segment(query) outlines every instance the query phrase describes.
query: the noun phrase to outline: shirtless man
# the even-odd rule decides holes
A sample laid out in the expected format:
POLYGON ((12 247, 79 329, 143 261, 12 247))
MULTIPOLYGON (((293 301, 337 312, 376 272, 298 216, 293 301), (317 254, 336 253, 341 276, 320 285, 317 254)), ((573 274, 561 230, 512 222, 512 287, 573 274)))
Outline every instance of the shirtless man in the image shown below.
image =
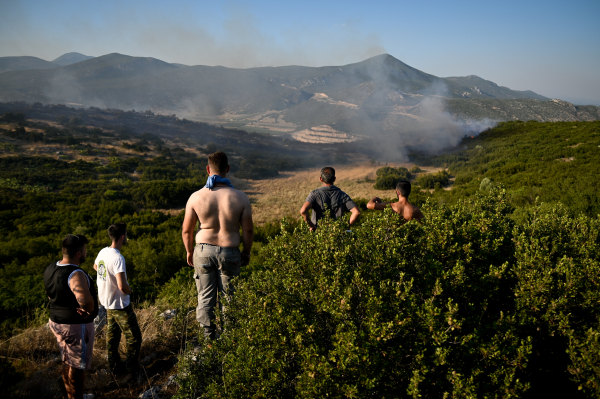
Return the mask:
POLYGON ((420 210, 420 209, 414 206, 408 202, 408 198, 411 192, 411 183, 405 180, 400 180, 396 186, 396 191, 399 202, 391 203, 382 202, 381 198, 375 197, 367 203, 367 209, 383 210, 389 205, 394 211, 402 216, 406 221, 416 220, 422 223, 424 216, 420 210))
POLYGON ((219 291, 224 296, 233 295, 234 288, 230 281, 240 274, 240 267, 249 263, 254 234, 251 207, 248 197, 241 191, 234 189, 226 175, 230 169, 227 156, 224 152, 219 151, 209 155, 207 170, 209 177, 205 187, 191 195, 186 205, 185 216, 182 228, 182 237, 187 253, 187 263, 194 268, 198 295, 197 320, 204 328, 204 335, 212 340, 216 338, 214 318, 214 309, 219 291), (194 247, 194 231, 197 220, 199 223, 199 229, 195 237, 194 247), (240 254, 239 243, 243 241, 244 247, 240 254), (242 229, 241 238, 239 231, 240 225, 242 229))

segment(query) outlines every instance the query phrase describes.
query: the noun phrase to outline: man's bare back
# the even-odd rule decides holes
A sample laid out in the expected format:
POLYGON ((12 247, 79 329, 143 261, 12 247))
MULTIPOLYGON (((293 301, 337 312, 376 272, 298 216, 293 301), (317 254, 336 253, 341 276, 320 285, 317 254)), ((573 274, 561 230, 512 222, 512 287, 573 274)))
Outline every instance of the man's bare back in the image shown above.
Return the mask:
POLYGON ((382 210, 389 206, 397 213, 401 215, 406 221, 415 220, 422 222, 424 216, 418 207, 416 207, 411 204, 403 197, 399 197, 398 202, 390 203, 386 202, 382 202, 381 198, 375 197, 366 204, 368 209, 382 210))
POLYGON ((188 255, 188 264, 192 265, 193 243, 192 237, 197 220, 200 222, 200 227, 195 237, 195 244, 209 244, 222 247, 239 247, 241 240, 239 229, 241 225, 243 231, 244 253, 249 254, 253 236, 253 225, 250 201, 245 193, 223 184, 216 184, 211 190, 205 187, 191 195, 186 206, 185 216, 183 226, 183 239, 188 255))
POLYGON ((242 192, 224 185, 217 185, 211 190, 204 188, 198 191, 191 196, 188 203, 196 214, 200 223, 200 228, 196 235, 196 243, 203 243, 215 245, 223 247, 238 247, 241 240, 239 229, 244 213, 251 218, 250 202, 247 196, 242 192))

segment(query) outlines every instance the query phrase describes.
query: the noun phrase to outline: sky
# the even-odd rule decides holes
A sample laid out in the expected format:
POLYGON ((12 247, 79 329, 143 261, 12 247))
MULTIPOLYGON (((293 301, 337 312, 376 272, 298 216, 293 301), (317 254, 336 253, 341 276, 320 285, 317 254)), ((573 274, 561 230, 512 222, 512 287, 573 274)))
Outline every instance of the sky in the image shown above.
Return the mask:
POLYGON ((114 53, 157 58, 167 62, 191 65, 220 65, 239 68, 263 66, 299 65, 311 66, 340 65, 361 61, 375 55, 387 53, 415 68, 440 77, 476 75, 514 90, 530 90, 550 98, 558 98, 580 104, 600 104, 600 0, 544 1, 450 1, 336 1, 232 1, 174 0, 168 1, 138 0, 126 1, 0 0, 0 56, 34 56, 50 61, 67 52, 78 52, 92 57, 114 53))

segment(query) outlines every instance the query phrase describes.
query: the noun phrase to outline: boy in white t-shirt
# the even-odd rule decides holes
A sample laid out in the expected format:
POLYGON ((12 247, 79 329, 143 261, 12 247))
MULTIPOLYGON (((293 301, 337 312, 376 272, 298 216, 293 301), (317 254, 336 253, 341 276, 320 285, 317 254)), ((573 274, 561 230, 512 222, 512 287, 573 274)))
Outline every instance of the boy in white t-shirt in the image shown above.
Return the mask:
POLYGON ((142 341, 142 337, 135 313, 130 303, 130 296, 132 292, 127 281, 126 266, 125 260, 120 251, 123 245, 127 242, 126 227, 125 223, 115 223, 108 228, 108 234, 112 241, 112 245, 101 250, 96 258, 94 266, 97 272, 98 297, 100 302, 107 310, 107 341, 108 361, 110 369, 116 372, 122 371, 122 364, 118 349, 121 337, 121 331, 125 335, 126 339, 127 358, 125 363, 126 371, 135 375, 139 368, 138 363, 142 341))

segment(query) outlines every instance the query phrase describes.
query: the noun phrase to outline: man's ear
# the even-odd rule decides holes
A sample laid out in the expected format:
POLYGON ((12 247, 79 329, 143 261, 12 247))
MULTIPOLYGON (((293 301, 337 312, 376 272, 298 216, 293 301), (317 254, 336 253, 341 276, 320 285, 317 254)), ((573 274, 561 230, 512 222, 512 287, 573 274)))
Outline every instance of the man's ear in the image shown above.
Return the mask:
POLYGON ((227 168, 226 173, 229 173, 230 169, 230 165, 228 165, 227 168))
POLYGON ((322 176, 321 178, 320 176, 319 179, 322 183, 324 183, 323 180, 322 176))
POLYGON ((210 176, 211 172, 210 171, 210 165, 207 165, 206 168, 206 170, 209 176, 210 176))

